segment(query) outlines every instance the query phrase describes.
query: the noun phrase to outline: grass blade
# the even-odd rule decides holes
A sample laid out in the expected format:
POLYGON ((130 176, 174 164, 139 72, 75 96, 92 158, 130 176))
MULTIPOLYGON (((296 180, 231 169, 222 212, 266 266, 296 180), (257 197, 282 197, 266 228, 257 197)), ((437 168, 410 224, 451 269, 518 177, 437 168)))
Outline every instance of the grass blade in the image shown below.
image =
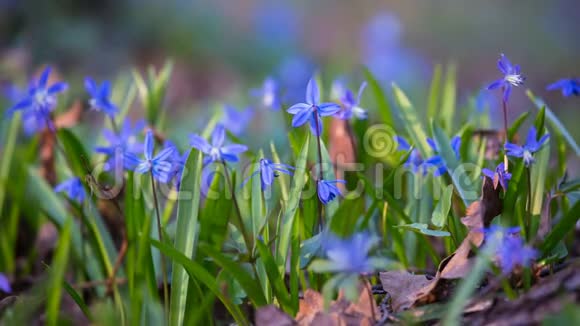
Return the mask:
POLYGON ((149 239, 150 243, 166 256, 170 258, 175 262, 179 264, 186 270, 190 277, 195 278, 205 285, 214 295, 219 298, 236 322, 240 325, 251 325, 239 308, 225 295, 221 291, 219 285, 216 281, 215 276, 211 274, 198 263, 190 259, 169 245, 154 239, 149 239))
POLYGON ((58 324, 62 290, 69 254, 71 238, 71 230, 73 221, 70 217, 65 222, 60 232, 57 248, 52 262, 49 274, 49 282, 47 290, 47 299, 46 310, 47 308, 46 324, 50 326, 58 324))
POLYGON ((419 119, 419 117, 415 109, 410 101, 403 91, 394 83, 392 85, 394 95, 397 104, 408 135, 412 139, 414 144, 419 150, 423 158, 424 157, 429 157, 432 151, 431 150, 427 143, 427 135, 419 119))
POLYGON ((443 89, 443 96, 441 102, 441 111, 439 115, 441 123, 443 127, 447 133, 451 133, 453 129, 453 122, 455 117, 456 97, 456 66, 452 64, 447 66, 445 77, 445 81, 443 89))
POLYGON ((10 166, 13 156, 15 148, 16 141, 21 118, 20 113, 16 113, 12 119, 9 126, 8 130, 8 134, 4 144, 4 150, 2 154, 3 159, 0 165, 0 213, 2 213, 3 204, 6 193, 6 188, 10 170, 10 166))
POLYGON ((574 227, 580 216, 580 200, 578 200, 556 225, 548 235, 547 235, 545 240, 540 247, 541 252, 544 257, 550 253, 556 246, 566 235, 568 232, 573 231, 574 227))
POLYGON ((437 116, 437 111, 439 103, 439 95, 441 92, 441 86, 442 68, 441 64, 436 64, 434 68, 433 75, 429 92, 428 103, 427 116, 431 119, 437 116))
POLYGON ((364 74, 367 81, 368 87, 372 94, 374 94, 375 99, 379 114, 381 118, 382 122, 390 126, 394 126, 393 110, 382 88, 379 83, 368 69, 364 69, 364 74))
POLYGON ((451 147, 449 139, 443 130, 436 124, 432 122, 432 128, 435 141, 439 150, 439 152, 444 161, 453 182, 458 192, 466 207, 467 207, 470 202, 478 198, 478 194, 472 184, 462 182, 462 177, 466 177, 466 172, 459 166, 459 162, 455 156, 453 149, 451 147))
POLYGON ((207 245, 200 245, 200 250, 206 255, 210 257, 221 267, 237 280, 239 284, 243 289, 252 303, 256 306, 259 307, 267 304, 264 294, 258 280, 253 278, 238 262, 232 260, 217 250, 207 245))
POLYGON ((256 244, 265 268, 268 279, 270 282, 275 295, 283 310, 293 315, 295 313, 292 308, 292 301, 285 284, 283 275, 280 274, 274 259, 270 250, 262 241, 257 241, 256 244))
POLYGON ((280 238, 276 260, 281 271, 283 271, 286 263, 292 230, 302 191, 306 181, 306 168, 309 144, 309 136, 307 136, 302 148, 301 153, 296 162, 295 171, 290 192, 290 196, 282 219, 280 234, 280 238))
POLYGON ((83 313, 91 322, 93 319, 91 312, 89 308, 86 304, 81 296, 65 279, 63 282, 63 286, 66 291, 69 295, 72 298, 83 313))
POLYGON ((529 89, 525 92, 532 102, 536 105, 537 109, 542 110, 540 109, 545 108, 545 113, 547 118, 549 122, 555 130, 559 130, 567 141, 576 155, 576 156, 580 156, 580 148, 574 139, 569 132, 560 121, 556 116, 548 107, 542 99, 535 97, 533 93, 529 89))
MULTIPOLYGON (((187 196, 187 198, 182 198, 178 201, 177 214, 177 228, 175 240, 175 249, 191 259, 194 259, 197 239, 198 217, 200 201, 200 194, 202 159, 202 153, 195 150, 191 150, 184 167, 184 172, 182 176, 179 196, 187 196)), ((174 261, 172 269, 170 313, 170 325, 182 325, 184 320, 185 311, 189 282, 189 278, 184 268, 179 264, 174 261)))

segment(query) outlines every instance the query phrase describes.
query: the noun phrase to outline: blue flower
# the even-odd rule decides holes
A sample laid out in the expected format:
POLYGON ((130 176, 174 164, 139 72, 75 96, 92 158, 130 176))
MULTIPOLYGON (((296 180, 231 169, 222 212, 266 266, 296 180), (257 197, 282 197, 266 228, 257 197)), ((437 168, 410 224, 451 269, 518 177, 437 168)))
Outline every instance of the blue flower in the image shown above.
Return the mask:
POLYGON ((125 154, 129 153, 135 155, 143 151, 143 144, 138 141, 137 135, 142 131, 145 126, 145 121, 143 120, 137 121, 133 127, 131 127, 130 119, 125 119, 118 133, 107 129, 103 130, 103 135, 109 144, 109 146, 100 146, 95 148, 95 152, 106 154, 109 158, 104 168, 105 171, 110 171, 115 165, 115 156, 119 154, 119 158, 123 158, 123 168, 130 170, 134 169, 133 162, 134 161, 124 160, 125 154))
POLYGON ((546 134, 537 141, 537 132, 535 127, 531 127, 529 131, 527 136, 526 143, 522 146, 521 146, 508 142, 505 143, 504 147, 508 156, 524 158, 523 159, 526 167, 528 167, 535 162, 534 161, 533 154, 540 150, 543 145, 545 144, 549 137, 549 134, 546 134))
MULTIPOLYGON (((426 175, 430 169, 434 167, 436 168, 434 174, 435 176, 439 176, 447 171, 442 158, 438 155, 434 155, 427 159, 423 159, 418 149, 413 149, 404 165, 414 173, 422 173, 422 175, 426 175)), ((398 144, 398 150, 402 150, 407 151, 411 149, 411 147, 407 141, 403 137, 395 136, 395 140, 398 144)), ((436 146, 432 140, 428 138, 427 141, 432 148, 436 151, 436 146)))
POLYGON ((318 196, 321 202, 325 205, 334 200, 336 197, 341 195, 340 191, 336 185, 337 183, 341 183, 345 184, 346 182, 343 180, 333 180, 329 181, 325 180, 318 180, 317 185, 317 190, 318 196))
POLYGON ((503 75, 503 78, 497 80, 490 84, 486 89, 491 90, 499 88, 503 88, 503 101, 508 102, 511 91, 511 86, 520 86, 524 84, 525 78, 521 73, 519 65, 512 65, 511 63, 505 55, 501 53, 501 57, 498 61, 498 68, 503 75))
POLYGON ((504 190, 507 190, 508 186, 508 180, 510 180, 512 176, 512 174, 506 171, 504 163, 502 162, 496 167, 495 171, 485 168, 482 169, 482 173, 486 176, 493 180, 495 180, 495 176, 497 175, 498 181, 501 186, 504 190))
POLYGON ((10 282, 6 276, 2 273, 0 273, 0 290, 8 294, 12 293, 12 288, 11 290, 10 282))
POLYGON ((26 116, 35 120, 36 121, 42 121, 51 128, 54 128, 50 119, 50 115, 57 103, 57 99, 56 95, 66 90, 68 86, 63 82, 58 82, 49 86, 47 85, 51 70, 50 66, 47 66, 42 73, 38 80, 31 81, 28 91, 18 100, 16 104, 7 111, 7 115, 10 116, 17 111, 24 111, 26 116))
MULTIPOLYGON (((434 173, 435 176, 439 176, 443 174, 448 170, 443 159, 440 154, 439 156, 440 151, 435 141, 431 138, 427 138, 427 143, 433 150, 437 154, 426 160, 429 164, 437 167, 434 173)), ((457 159, 461 158, 460 157, 461 138, 459 136, 455 136, 450 140, 450 145, 457 159)))
POLYGON ((89 77, 85 77, 85 87, 87 91, 91 96, 89 103, 92 109, 99 111, 102 111, 109 116, 112 117, 118 112, 118 108, 115 104, 111 102, 110 98, 111 94, 111 86, 109 81, 103 81, 102 86, 97 85, 93 79, 89 77))
POLYGON ((287 110, 287 112, 294 115, 292 122, 292 127, 299 127, 309 121, 312 133, 319 137, 319 127, 322 131, 322 124, 321 117, 326 116, 331 116, 335 114, 340 110, 340 105, 333 103, 320 103, 320 93, 315 79, 311 78, 307 85, 306 94, 306 103, 299 103, 294 105, 287 110))
POLYGON ((229 105, 224 106, 224 113, 220 123, 233 134, 237 136, 241 135, 247 127, 251 121, 254 113, 252 109, 248 108, 242 111, 240 111, 229 105))
POLYGON ((576 78, 567 78, 565 79, 561 79, 547 86, 546 90, 555 90, 560 89, 563 96, 568 97, 572 95, 580 96, 580 79, 576 78))
POLYGON ((170 148, 173 150, 172 155, 168 158, 172 165, 172 168, 168 178, 174 179, 174 183, 177 189, 179 189, 182 175, 187 158, 189 153, 187 151, 183 154, 180 154, 178 149, 170 140, 166 140, 164 144, 164 149, 170 148))
POLYGON ((375 265, 369 256, 370 250, 378 244, 379 239, 365 232, 361 233, 357 233, 346 239, 339 238, 331 234, 326 234, 323 239, 322 249, 329 262, 325 271, 326 272, 357 274, 366 274, 375 271, 375 265))
POLYGON ((261 186, 262 190, 264 190, 273 183, 275 177, 278 177, 279 173, 283 173, 288 175, 292 175, 294 168, 292 166, 280 163, 273 163, 267 159, 263 158, 259 162, 259 169, 251 174, 243 183, 242 186, 250 179, 254 176, 259 173, 261 180, 261 186))
POLYGON ((213 132, 211 138, 211 144, 206 141, 205 139, 198 135, 190 135, 190 145, 207 155, 209 155, 204 159, 203 164, 205 165, 211 162, 220 162, 224 161, 235 162, 239 161, 237 155, 238 155, 248 150, 247 146, 238 144, 224 145, 226 133, 223 125, 217 124, 213 132))
POLYGON ((57 185, 54 189, 55 192, 65 192, 70 199, 75 201, 79 203, 83 202, 86 196, 85 190, 81 181, 78 177, 73 177, 57 185))
MULTIPOLYGON (((46 119, 42 116, 31 110, 24 110, 22 117, 22 123, 24 132, 26 136, 30 136, 43 129, 46 125, 46 119)), ((15 85, 8 85, 7 87, 3 87, 2 90, 3 95, 12 105, 16 105, 20 102, 22 98, 26 96, 27 92, 26 92, 15 85)))
POLYGON ((495 249, 495 254, 504 275, 511 273, 515 267, 520 266, 527 267, 537 256, 536 250, 526 245, 519 234, 519 227, 505 228, 497 226, 492 226, 489 228, 483 230, 485 236, 485 240, 488 246, 493 240, 495 249))
POLYGON ((261 88, 251 90, 250 94, 255 97, 259 98, 260 102, 263 107, 268 108, 275 110, 279 110, 281 106, 281 102, 279 96, 279 86, 277 82, 271 77, 267 77, 262 84, 261 88))
POLYGON ((336 116, 343 120, 349 120, 353 116, 359 119, 367 119, 368 114, 366 110, 360 107, 360 100, 363 92, 367 85, 364 81, 359 88, 356 99, 353 93, 350 89, 344 89, 344 92, 341 97, 341 101, 344 107, 344 109, 338 112, 336 116))
POLYGON ((154 178, 160 182, 166 183, 172 178, 172 164, 170 160, 171 157, 175 151, 175 148, 171 146, 167 147, 162 150, 153 158, 154 146, 154 139, 153 132, 149 130, 146 135, 145 139, 144 154, 144 159, 142 160, 138 159, 133 153, 127 153, 124 158, 135 163, 131 164, 136 165, 135 172, 140 173, 144 173, 151 172, 154 178))

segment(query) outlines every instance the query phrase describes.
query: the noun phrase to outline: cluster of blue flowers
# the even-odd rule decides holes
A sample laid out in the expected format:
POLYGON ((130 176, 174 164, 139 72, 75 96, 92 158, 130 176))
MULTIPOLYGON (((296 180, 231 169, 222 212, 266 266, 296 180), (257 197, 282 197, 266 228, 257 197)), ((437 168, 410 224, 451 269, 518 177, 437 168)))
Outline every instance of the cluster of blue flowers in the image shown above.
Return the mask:
MULTIPOLYGON (((439 148, 433 139, 427 137, 426 141, 435 154, 426 159, 422 158, 421 154, 418 149, 413 148, 404 166, 414 173, 420 173, 425 176, 433 168, 433 176, 440 176, 449 171, 442 157, 441 157, 439 148)), ((395 136, 394 139, 398 145, 398 150, 403 151, 407 151, 411 150, 411 146, 407 140, 400 136, 395 136)), ((459 159, 460 155, 459 150, 461 146, 461 139, 459 136, 455 136, 450 140, 450 145, 454 152, 455 156, 459 159)))
POLYGON ((519 227, 506 228, 498 226, 493 226, 483 230, 485 238, 486 246, 493 246, 495 256, 498 261, 504 275, 511 273, 517 266, 528 267, 532 261, 536 258, 538 254, 536 250, 526 245, 524 241, 519 234, 520 230, 519 227))
POLYGON ((322 244, 322 250, 326 259, 325 263, 315 268, 317 272, 345 273, 346 274, 368 274, 374 272, 377 268, 386 266, 387 260, 373 257, 368 257, 371 251, 379 242, 379 238, 366 232, 360 232, 352 235, 346 238, 341 238, 329 233, 324 234, 322 244))
MULTIPOLYGON (((143 120, 132 123, 127 118, 117 127, 114 122, 119 109, 111 99, 111 83, 104 80, 100 85, 89 76, 85 80, 85 87, 90 97, 88 104, 91 109, 102 112, 113 120, 113 130, 103 130, 103 135, 108 144, 94 148, 96 152, 107 156, 105 170, 122 169, 134 171, 141 174, 148 174, 159 183, 167 183, 173 180, 178 188, 188 152, 181 153, 171 141, 166 141, 155 151, 156 136, 153 130, 149 130, 143 120), (144 142, 139 141, 139 137, 145 131, 144 142)), ((291 127, 298 128, 308 123, 311 133, 320 141, 323 128, 322 118, 331 116, 347 121, 353 119, 368 119, 367 111, 361 105, 361 98, 367 85, 364 81, 355 93, 346 87, 342 80, 334 80, 331 97, 340 104, 323 101, 316 79, 312 77, 307 83, 305 100, 288 107, 287 112, 293 115, 291 127)), ((208 140, 197 134, 189 135, 189 145, 204 154, 203 166, 213 163, 224 164, 238 162, 240 155, 249 149, 245 145, 227 143, 227 132, 239 136, 252 121, 254 111, 250 108, 241 111, 226 104, 222 118, 217 124, 208 140)), ((57 104, 57 97, 68 88, 65 82, 49 83, 51 69, 47 66, 39 77, 31 82, 26 93, 13 89, 10 96, 15 105, 7 111, 9 115, 21 110, 27 132, 33 132, 47 128, 54 131, 51 115, 57 104)), ((329 238, 325 248, 327 257, 333 264, 333 271, 365 273, 373 270, 367 258, 369 249, 377 243, 365 234, 356 234, 347 240, 329 238)), ((402 137, 395 136, 399 150, 411 151, 405 166, 415 173, 425 175, 432 170, 435 177, 450 172, 436 143, 431 138, 425 139, 433 154, 426 159, 402 137)), ((511 271, 515 265, 526 265, 534 256, 534 252, 523 244, 514 230, 503 232, 501 249, 498 253, 504 271, 511 271)), ((513 65, 503 53, 497 64, 503 76, 489 85, 487 90, 501 89, 503 104, 508 102, 513 87, 522 86, 525 80, 519 65, 513 65)), ((508 156, 522 159, 527 168, 534 163, 534 156, 549 139, 549 134, 540 135, 533 126, 529 131, 525 144, 519 145, 506 141, 504 148, 508 156)), ((293 175, 294 167, 281 163, 275 163, 266 158, 260 158, 258 168, 245 179, 242 185, 258 174, 263 191, 271 186, 279 174, 293 175)), ((273 78, 267 77, 260 88, 251 90, 250 94, 258 100, 259 106, 278 111, 282 106, 281 87, 273 78)), ((321 175, 316 181, 318 199, 325 205, 342 195, 337 184, 344 184, 345 180, 324 180, 321 175)), ((70 200, 81 204, 87 196, 82 181, 76 176, 56 185, 55 192, 65 192, 70 200)), ((578 79, 571 78, 560 80, 548 86, 548 90, 561 89, 563 96, 580 95, 580 83, 578 79)), ((482 174, 496 180, 507 191, 511 174, 504 163, 500 163, 494 170, 483 169, 482 174)), ((461 138, 456 136, 451 139, 450 145, 456 157, 460 159, 461 138)), ((491 229, 486 235, 490 232, 497 235, 499 229, 491 229)))

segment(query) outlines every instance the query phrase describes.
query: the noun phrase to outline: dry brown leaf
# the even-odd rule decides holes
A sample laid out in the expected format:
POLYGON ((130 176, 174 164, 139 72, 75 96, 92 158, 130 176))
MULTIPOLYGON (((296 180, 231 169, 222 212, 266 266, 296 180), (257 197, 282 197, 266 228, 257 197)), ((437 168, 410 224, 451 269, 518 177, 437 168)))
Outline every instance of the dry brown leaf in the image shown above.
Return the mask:
POLYGON ((311 289, 307 289, 299 303, 299 310, 294 321, 288 315, 273 306, 266 306, 258 309, 256 316, 256 325, 264 326, 267 325, 292 325, 296 324, 304 326, 315 325, 324 325, 333 326, 344 325, 348 326, 363 325, 374 325, 376 321, 372 319, 378 317, 378 308, 374 300, 371 301, 368 291, 370 287, 367 282, 366 286, 361 284, 359 297, 356 302, 351 302, 345 299, 342 291, 338 296, 336 300, 331 302, 329 308, 325 312, 323 296, 318 292, 311 289))
POLYGON ((502 187, 495 187, 492 179, 484 176, 481 199, 473 203, 468 208, 465 216, 460 220, 469 230, 468 234, 454 253, 441 261, 436 276, 431 280, 427 280, 424 275, 415 275, 405 272, 389 272, 381 273, 381 280, 384 290, 390 294, 392 299, 392 307, 395 312, 407 309, 418 303, 428 303, 440 300, 448 294, 448 283, 444 280, 451 280, 465 277, 471 271, 473 262, 472 257, 472 248, 481 246, 485 238, 481 229, 489 226, 494 217, 502 213, 502 202, 499 196, 502 187))
POLYGON ((56 182, 55 159, 55 145, 56 145, 54 133, 49 130, 45 128, 41 132, 39 147, 40 157, 40 164, 41 162, 40 173, 44 178, 50 185, 54 186, 56 182))
POLYGON ((415 275, 405 271, 389 271, 380 273, 380 278, 383 289, 391 295, 391 306, 394 311, 400 311, 410 308, 417 300, 417 298, 423 296, 426 292, 430 292, 432 288, 435 284, 434 279, 429 280, 425 275, 415 275))
POLYGON ((288 326, 297 324, 291 317, 274 305, 268 305, 257 309, 256 313, 256 317, 255 324, 258 326, 288 326))
POLYGON ((299 310, 296 317, 296 321, 302 324, 310 324, 316 313, 324 310, 324 299, 320 293, 311 289, 307 289, 304 293, 303 299, 299 300, 299 310))
MULTIPOLYGON (((482 129, 478 129, 473 131, 473 138, 476 140, 485 141, 485 158, 489 160, 494 160, 498 158, 499 153, 503 147, 505 136, 505 132, 502 130, 482 129)), ((517 143, 518 136, 517 134, 512 137, 511 142, 517 143)))
MULTIPOLYGON (((356 144, 353 132, 348 121, 336 118, 332 118, 329 130, 329 155, 335 171, 335 175, 337 179, 344 179, 344 171, 352 164, 356 163, 356 144)), ((345 190, 345 185, 340 183, 336 185, 342 190, 345 190)))
POLYGON ((54 120, 54 124, 57 129, 64 128, 70 128, 78 124, 80 120, 82 113, 82 102, 77 99, 67 111, 57 116, 54 120))

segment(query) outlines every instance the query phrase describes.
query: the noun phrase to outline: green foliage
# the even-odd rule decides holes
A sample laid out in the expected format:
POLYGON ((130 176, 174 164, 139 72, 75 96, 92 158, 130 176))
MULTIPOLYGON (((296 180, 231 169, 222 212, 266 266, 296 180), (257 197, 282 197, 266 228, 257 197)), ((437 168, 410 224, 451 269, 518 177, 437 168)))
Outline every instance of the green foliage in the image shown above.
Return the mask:
MULTIPOLYGON (((192 259, 195 257, 195 252, 197 244, 198 222, 198 215, 201 196, 200 192, 201 180, 202 153, 194 150, 191 150, 186 161, 184 171, 181 182, 181 188, 180 195, 189 196, 179 200, 177 211, 177 232, 175 238, 175 248, 192 259)), ((185 274, 185 270, 179 265, 174 263, 172 270, 172 282, 170 317, 170 323, 174 325, 182 325, 184 317, 189 284, 188 276, 185 274)))
MULTIPOLYGON (((251 150, 240 160, 253 165, 243 173, 241 163, 227 162, 227 173, 219 162, 203 165, 204 153, 188 147, 179 192, 171 183, 165 188, 173 197, 161 197, 165 242, 158 241, 150 184, 140 184, 140 175, 128 170, 123 175, 121 193, 114 199, 97 198, 101 189, 87 162, 101 162, 93 156, 80 128, 56 130, 57 176, 73 175, 85 181, 86 201, 81 205, 66 198, 66 194, 57 194, 39 171, 37 161, 38 137, 27 146, 19 146, 18 131, 20 123, 18 116, 11 121, 2 148, 3 159, 0 163, 0 209, 3 228, 0 240, 0 272, 12 275, 18 268, 14 261, 18 235, 29 225, 34 238, 45 222, 53 223, 59 235, 55 253, 48 263, 46 280, 29 292, 39 302, 26 301, 11 308, 5 322, 26 323, 28 314, 45 303, 47 325, 63 322, 61 296, 68 295, 91 322, 130 324, 218 324, 235 322, 240 325, 251 325, 247 311, 272 304, 294 317, 300 307, 299 294, 309 288, 323 293, 327 304, 341 288, 348 299, 358 299, 361 275, 337 272, 324 251, 327 232, 342 238, 364 230, 381 239, 371 261, 375 270, 398 268, 427 269, 447 259, 464 242, 466 229, 461 223, 468 206, 481 197, 481 168, 494 169, 504 157, 488 153, 486 138, 476 127, 482 125, 480 116, 459 110, 456 66, 436 66, 426 100, 412 100, 426 105, 426 116, 395 83, 389 93, 367 69, 363 72, 375 105, 369 109, 377 113, 381 126, 399 130, 414 147, 405 152, 394 150, 379 157, 368 152, 367 132, 375 121, 355 122, 352 126, 356 147, 357 173, 347 172, 347 192, 322 207, 323 227, 318 230, 319 206, 316 183, 321 163, 325 180, 336 180, 342 175, 330 154, 336 152, 338 142, 327 119, 320 145, 322 162, 318 162, 318 139, 306 128, 287 129, 287 140, 265 140, 274 163, 286 163, 295 167, 292 176, 280 174, 270 189, 263 191, 258 173, 243 188, 240 182, 259 169, 259 159, 269 157, 266 149, 249 144, 251 150), (170 260, 171 289, 169 316, 164 315, 160 294, 160 255, 170 260), (432 171, 414 173, 408 166, 439 154, 447 172, 435 177, 432 171), (449 142, 454 135, 460 136, 462 143, 457 157, 449 142), (428 144, 427 137, 434 139, 437 154, 428 144), (82 290, 78 284, 97 284, 82 290), (126 254, 120 249, 126 242, 126 254)), ((568 256, 567 244, 580 215, 580 179, 564 177, 567 170, 575 171, 566 160, 570 152, 579 155, 578 145, 549 108, 528 90, 528 95, 539 109, 534 121, 539 136, 550 132, 550 142, 534 155, 535 163, 528 171, 520 158, 509 158, 510 186, 499 193, 503 206, 498 224, 521 227, 525 237, 541 251, 541 264, 553 264, 568 256), (541 220, 548 223, 542 237, 537 235, 541 220), (557 168, 552 168, 552 151, 557 153, 557 168)), ((150 127, 158 133, 160 144, 170 128, 164 126, 164 101, 172 68, 170 61, 157 74, 150 68, 146 78, 136 72, 117 81, 113 96, 121 112, 115 119, 117 126, 128 113, 138 95, 150 127)), ((457 324, 467 302, 492 265, 492 248, 479 249, 470 273, 460 281, 446 309, 437 312, 445 324, 457 324)), ((510 124, 507 137, 515 143, 529 117, 526 111, 510 124)), ((223 114, 215 112, 200 134, 207 139, 223 114)), ((246 139, 229 133, 226 140, 242 143, 246 139)), ((282 114, 288 126, 290 118, 283 112, 260 112, 259 114, 282 114)), ((29 251, 26 259, 34 261, 36 252, 29 251)), ((24 263, 23 274, 29 273, 32 265, 24 263)))

